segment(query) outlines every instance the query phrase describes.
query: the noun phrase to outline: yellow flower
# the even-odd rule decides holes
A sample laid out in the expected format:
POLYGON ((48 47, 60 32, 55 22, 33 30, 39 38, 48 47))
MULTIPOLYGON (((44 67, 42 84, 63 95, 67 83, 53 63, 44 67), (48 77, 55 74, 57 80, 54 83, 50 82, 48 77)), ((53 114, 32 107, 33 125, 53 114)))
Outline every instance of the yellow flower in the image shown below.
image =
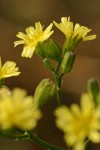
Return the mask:
POLYGON ((14 43, 15 47, 16 46, 20 44, 24 44, 25 45, 23 49, 22 56, 23 57, 27 57, 31 58, 34 52, 38 42, 42 42, 48 39, 53 33, 54 32, 49 30, 51 30, 53 25, 52 22, 43 32, 43 27, 40 22, 36 22, 35 24, 35 28, 31 26, 31 27, 26 28, 26 34, 25 34, 21 32, 19 32, 16 36, 22 40, 16 41, 14 43))
POLYGON ((61 107, 56 110, 55 112, 56 118, 57 116, 56 124, 64 133, 64 139, 69 146, 73 146, 74 148, 74 150, 83 150, 84 148, 84 142, 86 138, 89 138, 92 142, 97 143, 99 143, 100 141, 100 107, 95 107, 95 105, 94 103, 87 94, 83 94, 81 98, 81 104, 80 108, 77 104, 72 104, 71 108, 69 109, 68 107, 64 106, 61 107))
POLYGON ((81 39, 85 41, 87 40, 91 40, 96 38, 96 35, 94 35, 86 36, 88 32, 89 32, 92 30, 84 26, 81 26, 77 23, 76 23, 74 28, 73 23, 74 22, 70 22, 70 18, 69 16, 67 20, 67 17, 62 17, 61 19, 61 23, 59 23, 59 24, 54 21, 55 26, 59 29, 65 34, 66 38, 68 38, 72 36, 72 38, 77 37, 77 39, 81 39))
POLYGON ((32 96, 28 96, 26 95, 26 91, 18 88, 15 88, 10 95, 5 95, 5 94, 0 95, 0 128, 3 129, 8 129, 14 127, 21 128, 19 129, 26 130, 30 130, 34 128, 37 124, 37 120, 41 118, 41 112, 34 106, 33 102, 33 98, 32 96))
POLYGON ((70 17, 66 18, 68 17, 62 17, 61 19, 61 23, 57 23, 54 21, 53 21, 56 27, 60 30, 65 34, 66 38, 65 48, 67 47, 68 50, 73 50, 73 49, 79 42, 83 40, 84 41, 92 40, 96 38, 96 35, 85 36, 89 33, 87 32, 89 32, 92 30, 84 26, 80 26, 77 22, 74 27, 73 22, 70 21, 70 17))
POLYGON ((17 76, 21 73, 18 71, 19 69, 20 68, 16 67, 16 63, 12 61, 8 61, 3 64, 3 67, 2 65, 1 56, 0 59, 0 79, 9 77, 13 76, 17 76))

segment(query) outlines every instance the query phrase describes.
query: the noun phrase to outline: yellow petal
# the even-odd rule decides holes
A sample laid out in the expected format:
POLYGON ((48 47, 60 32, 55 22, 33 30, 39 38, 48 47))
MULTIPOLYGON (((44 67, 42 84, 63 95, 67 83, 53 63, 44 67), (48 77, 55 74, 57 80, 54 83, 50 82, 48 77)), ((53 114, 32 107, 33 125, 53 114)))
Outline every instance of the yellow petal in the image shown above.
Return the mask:
POLYGON ((100 143, 100 132, 95 131, 91 131, 93 132, 90 132, 89 137, 90 140, 95 143, 100 143))
POLYGON ((74 145, 73 150, 85 150, 85 146, 83 141, 79 141, 74 145))
POLYGON ((96 35, 92 35, 84 37, 83 41, 85 41, 92 40, 96 38, 96 35))
POLYGON ((95 105, 92 99, 89 99, 91 98, 87 95, 89 94, 83 94, 81 97, 81 108, 84 115, 86 115, 90 113, 91 113, 92 109, 93 111, 95 107, 95 105))
POLYGON ((31 58, 35 50, 35 46, 33 47, 25 46, 22 53, 22 57, 25 57, 28 58, 26 57, 31 58))
POLYGON ((25 40, 27 37, 27 35, 21 32, 19 32, 16 36, 21 39, 25 40))
POLYGON ((18 40, 20 41, 15 41, 14 43, 14 47, 16 47, 16 46, 21 44, 25 44, 25 41, 23 40, 18 40))
POLYGON ((72 112, 74 117, 80 117, 81 115, 80 109, 78 105, 74 104, 72 104, 70 110, 71 108, 71 112, 72 112))

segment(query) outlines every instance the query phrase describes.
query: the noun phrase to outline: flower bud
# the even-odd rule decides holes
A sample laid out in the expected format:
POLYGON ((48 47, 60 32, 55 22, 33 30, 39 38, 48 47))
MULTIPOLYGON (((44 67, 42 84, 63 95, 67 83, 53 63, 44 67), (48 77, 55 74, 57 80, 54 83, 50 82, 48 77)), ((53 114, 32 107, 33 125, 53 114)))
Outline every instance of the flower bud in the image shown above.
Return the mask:
POLYGON ((88 87, 88 92, 91 98, 96 102, 97 99, 99 94, 100 94, 100 91, 98 83, 96 79, 90 79, 88 82, 87 89, 88 87))
POLYGON ((54 82, 52 81, 49 80, 51 79, 43 79, 38 85, 36 88, 34 95, 33 99, 34 97, 34 103, 36 106, 37 107, 41 107, 42 106, 49 100, 53 97, 56 91, 56 87, 54 82))
POLYGON ((44 58, 46 57, 45 52, 44 48, 45 50, 45 42, 40 43, 42 42, 38 42, 38 43, 35 49, 35 52, 39 57, 44 58))
POLYGON ((60 47, 57 43, 52 40, 49 40, 46 45, 45 51, 47 58, 48 58, 52 59, 56 61, 60 61, 62 56, 62 52, 60 47))
POLYGON ((62 72, 64 74, 68 72, 72 69, 75 58, 75 54, 72 52, 67 52, 64 56, 64 57, 61 64, 62 72))

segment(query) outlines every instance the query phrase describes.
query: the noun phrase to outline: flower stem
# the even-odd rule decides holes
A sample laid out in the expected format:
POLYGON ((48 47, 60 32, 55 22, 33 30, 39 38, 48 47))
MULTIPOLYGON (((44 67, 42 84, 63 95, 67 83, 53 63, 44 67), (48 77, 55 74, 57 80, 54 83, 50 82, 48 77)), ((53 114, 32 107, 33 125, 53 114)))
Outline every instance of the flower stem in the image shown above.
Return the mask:
POLYGON ((46 142, 35 136, 31 133, 29 132, 27 132, 29 136, 29 139, 33 141, 37 144, 38 144, 42 147, 47 150, 63 150, 63 149, 55 146, 46 142))
POLYGON ((59 77, 56 78, 57 90, 57 96, 58 106, 61 106, 62 102, 61 87, 61 78, 59 77))
POLYGON ((4 84, 4 79, 0 79, 0 86, 1 88, 4 84))
POLYGON ((62 76, 63 75, 59 75, 59 70, 61 63, 62 62, 59 62, 56 69, 53 73, 54 73, 54 76, 56 81, 57 93, 57 98, 58 106, 61 106, 62 105, 62 101, 61 90, 62 76))
POLYGON ((7 134, 3 132, 0 132, 0 136, 3 136, 11 139, 20 140, 20 139, 23 140, 27 139, 31 140, 42 147, 47 150, 63 150, 63 149, 48 143, 41 139, 37 137, 33 134, 30 132, 24 132, 23 134, 23 130, 21 134, 16 134, 18 135, 14 134, 16 135, 12 134, 8 134, 7 132, 7 134))
POLYGON ((58 73, 54 72, 54 75, 56 83, 57 94, 57 98, 58 106, 61 106, 62 102, 61 89, 61 77, 59 77, 58 73))
POLYGON ((85 149, 86 149, 90 141, 88 140, 90 139, 87 139, 84 144, 85 149))
POLYGON ((59 73, 58 72, 61 64, 61 61, 60 61, 57 66, 55 72, 59 73))
POLYGON ((73 150, 73 148, 71 147, 69 148, 67 149, 69 150, 73 150))
POLYGON ((28 134, 27 136, 26 131, 24 134, 20 134, 16 135, 17 134, 12 134, 1 132, 0 131, 0 136, 1 136, 12 139, 18 140, 23 139, 21 140, 28 139, 28 134))

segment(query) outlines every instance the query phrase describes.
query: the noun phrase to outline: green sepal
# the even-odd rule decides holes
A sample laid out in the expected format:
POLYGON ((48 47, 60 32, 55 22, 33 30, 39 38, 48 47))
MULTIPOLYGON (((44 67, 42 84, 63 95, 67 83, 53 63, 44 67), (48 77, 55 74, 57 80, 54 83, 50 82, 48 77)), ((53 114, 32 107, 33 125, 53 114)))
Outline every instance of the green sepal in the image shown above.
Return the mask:
POLYGON ((77 37, 72 38, 71 36, 70 38, 66 38, 64 42, 63 49, 63 54, 67 53, 65 52, 72 51, 73 52, 75 48, 82 39, 77 40, 77 37))
POLYGON ((45 58, 46 57, 45 50, 45 44, 47 43, 43 42, 38 42, 38 43, 35 50, 36 55, 37 55, 42 58, 45 58))
POLYGON ((57 45, 59 44, 54 41, 50 39, 49 41, 48 39, 48 41, 45 48, 46 57, 52 59, 56 61, 61 61, 62 55, 62 51, 59 45, 57 45))

